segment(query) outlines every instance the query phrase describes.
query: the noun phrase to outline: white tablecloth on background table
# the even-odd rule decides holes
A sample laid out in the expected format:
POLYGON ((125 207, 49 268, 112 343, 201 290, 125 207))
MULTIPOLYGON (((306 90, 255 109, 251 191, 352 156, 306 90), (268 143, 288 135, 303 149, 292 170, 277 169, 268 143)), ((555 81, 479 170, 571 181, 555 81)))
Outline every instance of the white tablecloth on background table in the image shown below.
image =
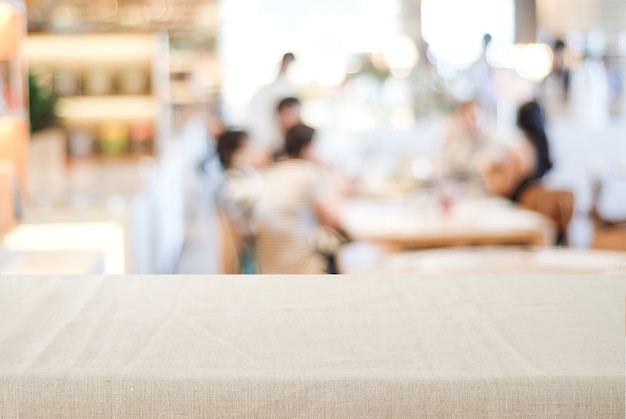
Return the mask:
POLYGON ((341 214, 342 225, 354 240, 369 240, 397 244, 411 248, 420 248, 482 244, 496 245, 507 244, 532 245, 545 245, 554 241, 554 227, 550 220, 540 214, 517 207, 508 201, 497 198, 462 199, 446 214, 427 200, 422 200, 418 197, 402 199, 351 199, 346 204, 341 214))
POLYGON ((498 274, 503 275, 520 274, 626 274, 626 252, 585 249, 551 247, 483 246, 391 252, 387 253, 381 248, 371 243, 353 242, 343 247, 338 256, 338 262, 343 273, 352 274, 438 274, 498 274))
POLYGON ((307 276, 214 277, 206 276, 33 277, 0 277, 0 417, 355 417, 469 417, 624 418, 624 276, 493 276, 307 276))

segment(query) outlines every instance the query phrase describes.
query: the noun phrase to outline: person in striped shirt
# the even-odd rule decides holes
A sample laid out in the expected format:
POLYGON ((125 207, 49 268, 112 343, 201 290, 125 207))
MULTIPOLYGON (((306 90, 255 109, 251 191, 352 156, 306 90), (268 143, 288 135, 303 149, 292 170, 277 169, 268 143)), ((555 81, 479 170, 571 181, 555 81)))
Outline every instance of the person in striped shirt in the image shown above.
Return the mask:
POLYGON ((313 151, 315 129, 303 124, 297 124, 287 131, 285 138, 285 150, 287 158, 273 164, 263 175, 262 192, 255 208, 255 218, 257 253, 260 273, 272 274, 323 273, 327 271, 327 260, 318 249, 320 233, 327 226, 341 232, 339 216, 340 195, 330 178, 330 174, 323 164, 317 159, 313 151))

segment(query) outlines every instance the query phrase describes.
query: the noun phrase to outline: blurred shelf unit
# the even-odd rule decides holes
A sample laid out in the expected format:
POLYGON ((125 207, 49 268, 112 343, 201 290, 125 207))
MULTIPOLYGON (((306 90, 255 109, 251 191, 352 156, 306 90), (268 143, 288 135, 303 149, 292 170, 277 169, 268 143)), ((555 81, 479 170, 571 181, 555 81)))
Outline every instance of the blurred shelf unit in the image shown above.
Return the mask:
POLYGON ((152 33, 72 34, 33 34, 28 37, 25 52, 30 71, 43 89, 54 92, 59 98, 57 112, 68 132, 68 148, 70 156, 81 157, 96 155, 158 154, 164 142, 169 138, 171 126, 169 56, 169 42, 167 32, 152 33))
POLYGON ((111 96, 75 96, 62 98, 59 103, 59 116, 70 123, 74 122, 79 123, 96 123, 102 121, 121 121, 130 122, 147 120, 151 121, 155 120, 158 112, 154 102, 154 97, 149 95, 123 96, 109 95, 111 96))
POLYGON ((193 47, 174 47, 170 49, 170 59, 171 101, 174 106, 180 105, 181 106, 197 104, 205 104, 213 99, 211 98, 216 95, 220 87, 219 60, 214 52, 197 49, 193 47))
POLYGON ((170 49, 170 83, 171 101, 174 106, 180 106, 191 105, 201 103, 205 100, 205 96, 202 87, 197 85, 194 80, 193 73, 198 61, 198 55, 195 51, 188 49, 170 49))

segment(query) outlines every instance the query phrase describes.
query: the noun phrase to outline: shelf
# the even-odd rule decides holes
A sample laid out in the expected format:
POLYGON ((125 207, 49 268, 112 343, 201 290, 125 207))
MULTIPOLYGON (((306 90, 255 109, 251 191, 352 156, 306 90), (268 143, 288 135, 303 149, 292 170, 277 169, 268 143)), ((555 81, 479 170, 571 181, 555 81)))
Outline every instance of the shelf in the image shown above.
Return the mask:
POLYGON ((154 34, 98 34, 56 35, 29 35, 26 42, 25 55, 29 64, 38 66, 45 65, 57 67, 62 64, 63 68, 78 67, 96 67, 100 66, 115 67, 143 64, 149 65, 154 58, 156 45, 154 34))
POLYGON ((64 97, 59 100, 59 116, 67 122, 97 122, 108 121, 129 122, 141 120, 154 120, 158 112, 157 105, 153 96, 148 95, 140 96, 98 96, 64 97))
POLYGON ((29 36, 26 43, 25 54, 32 72, 52 77, 50 88, 60 94, 57 110, 59 118, 70 131, 68 146, 75 159, 83 159, 97 143, 97 148, 103 151, 102 157, 93 152, 91 157, 109 159, 108 152, 118 151, 127 157, 135 151, 146 149, 147 154, 157 156, 162 144, 170 137, 171 123, 169 61, 169 42, 167 32, 145 33, 35 34, 29 36), (129 89, 125 82, 134 86, 133 79, 142 75, 147 76, 145 90, 129 89), (125 139, 129 138, 128 151, 123 151, 125 139), (105 90, 111 81, 118 93, 111 89, 105 90), (90 91, 112 92, 105 94, 89 94, 90 91))
POLYGON ((191 81, 189 80, 183 80, 179 81, 175 80, 170 82, 170 102, 174 105, 187 105, 199 103, 204 103, 206 95, 203 95, 202 89, 191 81))

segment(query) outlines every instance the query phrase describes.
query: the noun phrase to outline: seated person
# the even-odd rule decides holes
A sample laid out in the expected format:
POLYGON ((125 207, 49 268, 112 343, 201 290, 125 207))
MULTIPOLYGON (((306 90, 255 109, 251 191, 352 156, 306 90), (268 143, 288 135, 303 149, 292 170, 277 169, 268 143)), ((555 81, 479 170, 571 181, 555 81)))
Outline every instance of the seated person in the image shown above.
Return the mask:
POLYGON ((320 232, 325 225, 340 231, 339 218, 340 195, 334 188, 325 169, 317 160, 313 152, 314 129, 302 124, 297 124, 286 133, 285 148, 287 158, 277 162, 264 173, 264 182, 261 196, 255 211, 255 221, 257 236, 257 254, 261 273, 282 274, 311 273, 327 273, 328 262, 318 247, 320 232))
POLYGON ((442 161, 442 169, 441 174, 443 178, 450 179, 460 182, 464 188, 466 193, 475 194, 483 194, 486 189, 480 170, 481 165, 489 153, 493 151, 499 144, 492 132, 486 126, 486 114, 480 105, 475 101, 468 101, 460 104, 452 116, 445 133, 441 157, 442 161))
POLYGON ((254 273, 253 263, 253 239, 254 235, 253 216, 254 207, 259 198, 261 179, 256 169, 263 167, 267 161, 267 157, 256 150, 250 145, 248 134, 243 131, 226 131, 219 136, 217 142, 217 152, 224 171, 224 180, 217 193, 217 203, 220 210, 226 215, 232 227, 236 228, 236 235, 241 239, 238 248, 242 273, 254 273))
POLYGON ((573 212, 573 195, 568 191, 553 191, 546 189, 542 182, 543 178, 551 169, 553 165, 544 124, 544 114, 537 102, 528 102, 520 107, 518 111, 517 124, 524 135, 522 140, 499 160, 492 160, 486 163, 482 170, 486 184, 492 192, 505 197, 528 208, 542 213, 552 219, 556 223, 558 230, 557 242, 561 243, 565 241, 566 229, 573 212))

